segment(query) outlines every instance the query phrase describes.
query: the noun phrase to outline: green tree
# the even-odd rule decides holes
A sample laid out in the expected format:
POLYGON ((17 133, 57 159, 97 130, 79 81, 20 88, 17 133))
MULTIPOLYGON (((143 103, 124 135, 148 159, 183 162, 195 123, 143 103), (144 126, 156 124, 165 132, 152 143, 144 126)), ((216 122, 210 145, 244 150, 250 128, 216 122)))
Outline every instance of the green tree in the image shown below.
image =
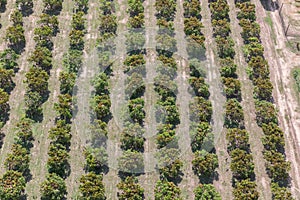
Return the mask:
POLYGON ((200 20, 199 20, 195 17, 191 17, 189 18, 185 18, 184 21, 184 31, 186 35, 202 35, 201 29, 203 28, 203 25, 200 20))
POLYGON ((272 199, 277 200, 293 200, 294 198, 292 196, 291 192, 285 187, 281 187, 277 184, 279 183, 271 183, 272 199))
POLYGON ((34 51, 29 60, 30 61, 34 63, 34 66, 39 67, 49 73, 52 67, 52 55, 51 51, 47 48, 45 47, 37 46, 34 51))
POLYGON ((96 114, 97 119, 105 120, 110 114, 110 110, 111 104, 110 97, 107 95, 101 95, 103 96, 98 95, 94 97, 92 101, 92 107, 96 114))
POLYGON ((23 118, 17 123, 16 127, 17 127, 16 131, 16 135, 17 137, 15 139, 17 144, 19 144, 23 147, 27 148, 28 150, 32 145, 31 141, 32 142, 34 140, 33 135, 32 128, 31 126, 33 122, 31 119, 27 118, 23 118))
POLYGON ((5 121, 6 120, 8 116, 9 106, 8 102, 9 100, 9 96, 4 90, 0 88, 0 117, 1 121, 5 121))
POLYGON ((64 72, 61 72, 59 76, 60 86, 60 92, 63 94, 67 94, 72 95, 74 89, 76 77, 76 74, 71 72, 67 72, 63 71, 64 72))
POLYGON ((239 80, 238 79, 229 77, 230 78, 223 77, 222 80, 224 86, 224 90, 227 98, 236 98, 237 100, 241 100, 241 84, 239 80))
POLYGON ((11 153, 8 154, 4 164, 5 164, 5 166, 8 170, 12 170, 20 172, 23 174, 27 173, 29 168, 29 163, 30 159, 28 150, 20 145, 18 144, 13 144, 12 148, 11 149, 11 153))
POLYGON ((15 75, 13 70, 9 70, 0 68, 0 88, 2 88, 5 92, 10 93, 14 87, 15 83, 14 85, 13 79, 12 79, 15 75))
POLYGON ((184 17, 187 18, 191 17, 195 17, 200 20, 201 18, 201 5, 199 1, 195 0, 191 0, 189 1, 184 1, 183 5, 184 9, 184 17))
POLYGON ((229 128, 236 128, 243 127, 244 125, 244 115, 242 107, 240 103, 235 99, 230 99, 226 102, 225 115, 225 125, 229 128))
POLYGON ((254 97, 260 100, 272 101, 272 94, 273 86, 270 80, 271 79, 256 78, 258 79, 254 79, 253 82, 255 86, 254 87, 254 97))
POLYGON ((157 18, 161 19, 162 18, 166 19, 168 21, 173 21, 176 13, 176 1, 174 0, 159 0, 155 1, 155 7, 157 12, 156 13, 157 18))
POLYGON ((255 102, 256 114, 256 119, 259 126, 260 126, 264 123, 267 124, 271 122, 277 124, 278 124, 277 113, 277 111, 275 107, 272 103, 265 101, 257 101, 255 102))
POLYGON ((42 182, 40 191, 42 196, 41 199, 44 200, 61 200, 65 198, 67 194, 66 185, 63 179, 54 173, 49 173, 51 174, 48 174, 45 181, 43 182, 42 182))
POLYGON ((31 0, 17 0, 16 3, 17 7, 20 8, 23 16, 28 16, 33 13, 33 1, 31 0))
POLYGON ((236 71, 237 67, 235 63, 234 64, 234 60, 228 57, 227 58, 221 59, 220 60, 220 67, 221 65, 220 72, 222 77, 227 77, 227 78, 231 77, 233 78, 237 78, 236 71))
POLYGON ((93 172, 89 172, 88 174, 83 175, 80 179, 80 184, 79 189, 82 195, 83 196, 79 199, 86 200, 106 200, 105 194, 105 190, 104 185, 102 181, 103 180, 103 176, 101 174, 97 174, 93 172))
POLYGON ((23 81, 27 84, 28 89, 27 89, 28 91, 37 92, 43 97, 48 93, 48 82, 49 76, 46 71, 45 71, 42 69, 34 67, 31 67, 25 76, 27 80, 23 81))
POLYGON ((43 102, 42 96, 37 92, 32 92, 30 91, 25 93, 25 99, 26 113, 26 117, 27 117, 34 120, 39 121, 41 116, 42 116, 42 108, 41 106, 43 102))
POLYGON ((178 137, 176 137, 176 133, 174 129, 173 130, 173 125, 169 124, 163 124, 162 126, 158 128, 158 132, 156 138, 156 142, 158 146, 157 148, 165 148, 163 147, 170 148, 178 148, 178 137))
POLYGON ((195 200, 221 200, 221 198, 220 194, 216 191, 215 187, 211 184, 201 184, 197 186, 197 187, 194 191, 195 196, 195 200))
POLYGON ((70 49, 64 56, 63 61, 63 65, 67 68, 69 73, 73 73, 77 74, 82 65, 82 52, 80 50, 76 50, 70 49))
POLYGON ((22 199, 22 198, 24 195, 25 188, 26 182, 25 184, 25 179, 22 175, 22 173, 16 171, 10 170, 8 171, 6 171, 2 177, 0 179, 0 198, 3 200, 22 199))
POLYGON ((125 178, 127 179, 121 181, 117 186, 117 188, 121 191, 117 193, 118 197, 118 199, 123 200, 143 200, 144 198, 144 189, 138 184, 138 180, 136 177, 132 176, 129 176, 125 178))
POLYGON ((107 74, 105 73, 99 73, 96 77, 92 82, 95 89, 95 93, 98 95, 108 95, 109 93, 109 78, 107 74))
POLYGON ((210 180, 215 173, 215 170, 218 166, 218 160, 217 155, 213 153, 209 153, 204 150, 200 150, 202 151, 196 151, 195 153, 195 157, 192 162, 194 172, 201 178, 199 179, 205 179, 202 181, 209 180, 210 180))
POLYGON ((124 129, 121 134, 121 140, 120 138, 121 144, 121 148, 124 150, 129 150, 139 151, 143 151, 144 147, 144 143, 145 139, 143 135, 144 135, 145 131, 138 123, 130 123, 126 124, 124 129))
POLYGON ((15 26, 8 27, 8 28, 6 32, 6 39, 8 42, 9 47, 11 47, 16 53, 20 54, 24 48, 25 46, 26 41, 25 40, 24 31, 23 27, 19 24, 18 24, 15 26))
POLYGON ((40 21, 39 19, 38 24, 44 27, 48 27, 52 29, 52 32, 51 36, 56 36, 56 35, 59 31, 58 20, 57 16, 53 15, 45 14, 47 13, 42 13, 40 17, 40 21))
POLYGON ((69 162, 68 164, 69 155, 67 151, 66 147, 58 143, 51 143, 49 149, 48 153, 49 159, 48 157, 47 165, 49 173, 54 173, 58 175, 63 178, 67 176, 69 172, 69 162))
POLYGON ((9 48, 8 48, 1 52, 0 53, 0 64, 1 68, 7 69, 12 69, 16 70, 18 66, 17 60, 19 56, 13 49, 9 48))
POLYGON ((213 28, 214 32, 214 36, 228 37, 231 31, 230 30, 230 24, 228 20, 226 19, 221 19, 217 20, 213 19, 212 21, 212 25, 214 29, 213 28))
POLYGON ((84 31, 80 30, 72 29, 69 35, 70 41, 70 48, 71 50, 75 50, 82 51, 84 48, 84 31))
POLYGON ((157 167, 160 173, 161 178, 166 180, 175 182, 179 180, 182 175, 182 171, 183 163, 181 159, 179 158, 180 152, 178 149, 172 148, 164 148, 160 150, 157 155, 158 159, 158 163, 157 167))
POLYGON ((143 96, 143 95, 145 91, 145 83, 144 83, 142 75, 138 73, 134 72, 130 77, 129 76, 125 83, 126 84, 125 93, 126 97, 131 99, 135 99, 139 97, 143 96))
POLYGON ((70 147, 71 136, 72 138, 71 132, 71 128, 70 124, 67 124, 65 120, 59 120, 56 122, 56 126, 50 129, 49 133, 49 137, 53 142, 54 140, 55 144, 60 144, 68 149, 69 145, 70 147))
POLYGON ((172 182, 165 181, 161 181, 159 180, 156 184, 154 192, 155 192, 155 200, 182 200, 181 196, 181 192, 179 187, 177 186, 172 182))
POLYGON ((54 105, 54 109, 58 112, 59 116, 60 119, 64 120, 69 123, 70 122, 73 115, 72 114, 74 108, 73 103, 73 99, 71 95, 69 94, 62 94, 58 96, 58 103, 55 103, 54 105))
POLYGON ((232 171, 234 179, 241 180, 254 177, 254 166, 253 159, 252 155, 245 151, 246 150, 238 149, 238 148, 231 151, 230 154, 232 160, 231 161, 230 167, 232 171))
POLYGON ((277 182, 281 185, 286 185, 289 178, 289 173, 288 173, 291 168, 291 163, 287 161, 286 162, 285 155, 279 152, 276 152, 272 150, 270 151, 265 151, 263 152, 265 160, 267 161, 266 163, 266 167, 268 175, 269 175, 273 182, 277 182))
POLYGON ((189 80, 189 82, 192 88, 193 88, 193 92, 196 96, 200 96, 206 99, 208 99, 210 95, 209 88, 208 84, 206 82, 205 84, 205 79, 201 77, 197 78, 198 77, 191 77, 189 80))
POLYGON ((226 134, 226 138, 228 141, 228 150, 231 151, 238 148, 238 149, 248 151, 249 149, 249 136, 248 132, 244 129, 232 128, 234 129, 228 129, 226 134))
POLYGON ((44 6, 46 13, 50 15, 58 15, 62 8, 62 4, 63 0, 43 0, 44 6))
POLYGON ((53 46, 53 43, 51 39, 53 35, 53 29, 49 26, 39 26, 41 27, 36 27, 34 30, 34 41, 36 42, 36 46, 45 47, 51 50, 53 46))
POLYGON ((96 148, 89 148, 85 149, 84 153, 86 161, 85 169, 89 172, 94 172, 98 174, 99 173, 104 171, 104 168, 108 166, 108 155, 104 147, 98 147, 96 148))
POLYGON ((101 35, 108 34, 106 33, 115 35, 117 30, 117 23, 116 16, 112 15, 102 15, 100 18, 100 26, 99 30, 101 34, 101 35))
POLYGON ((256 189, 256 183, 251 181, 248 179, 244 180, 243 180, 237 183, 236 186, 233 191, 234 197, 235 200, 246 200, 244 199, 251 200, 256 200, 259 198, 259 194, 256 189))
POLYGON ((191 130, 190 134, 191 138, 191 147, 193 152, 195 152, 202 149, 209 151, 210 150, 214 147, 214 140, 212 130, 210 124, 207 122, 199 122, 201 123, 197 123, 196 127, 193 129, 192 127, 191 130))
POLYGON ((199 121, 205 122, 209 122, 211 118, 212 114, 212 106, 210 101, 202 97, 194 97, 193 101, 190 105, 190 120, 194 122, 201 122, 199 121))
POLYGON ((134 121, 133 122, 137 123, 142 124, 145 118, 146 112, 145 114, 144 107, 144 99, 142 98, 138 98, 130 100, 128 104, 129 110, 130 119, 134 121))

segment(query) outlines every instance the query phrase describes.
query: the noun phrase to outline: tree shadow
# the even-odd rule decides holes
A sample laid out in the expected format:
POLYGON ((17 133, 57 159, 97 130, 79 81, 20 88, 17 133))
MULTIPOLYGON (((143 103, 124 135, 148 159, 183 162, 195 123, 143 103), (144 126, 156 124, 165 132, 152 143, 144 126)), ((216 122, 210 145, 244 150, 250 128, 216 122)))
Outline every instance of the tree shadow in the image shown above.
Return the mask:
POLYGON ((279 6, 277 2, 273 2, 272 0, 260 0, 261 4, 265 10, 273 12, 279 9, 279 6))

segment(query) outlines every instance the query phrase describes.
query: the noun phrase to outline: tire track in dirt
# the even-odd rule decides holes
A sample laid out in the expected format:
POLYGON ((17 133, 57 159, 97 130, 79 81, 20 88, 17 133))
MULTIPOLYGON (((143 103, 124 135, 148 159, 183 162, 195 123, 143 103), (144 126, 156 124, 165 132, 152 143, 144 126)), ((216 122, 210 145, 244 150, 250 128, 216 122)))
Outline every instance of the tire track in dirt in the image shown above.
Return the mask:
POLYGON ((270 180, 266 172, 265 164, 265 160, 262 153, 264 149, 261 139, 264 134, 261 128, 257 125, 256 121, 255 106, 253 95, 253 85, 246 72, 245 67, 248 65, 245 60, 242 49, 243 45, 243 40, 240 34, 242 30, 236 17, 236 10, 234 0, 227 0, 230 9, 229 14, 231 26, 231 31, 232 29, 231 35, 234 41, 235 45, 234 47, 236 55, 235 58, 235 62, 237 65, 237 74, 240 81, 241 82, 242 100, 241 104, 244 111, 245 127, 249 134, 249 138, 250 148, 252 153, 254 165, 255 179, 257 186, 257 191, 259 192, 260 198, 265 199, 271 199, 272 193, 271 195, 270 180))
POLYGON ((211 15, 208 0, 202 0, 201 3, 202 10, 201 11, 202 18, 202 22, 204 26, 203 33, 205 37, 205 42, 207 62, 207 82, 209 85, 210 96, 210 100, 212 103, 213 113, 212 117, 213 121, 213 131, 215 139, 215 143, 216 153, 218 157, 219 167, 217 170, 218 174, 218 180, 214 182, 215 187, 221 195, 222 199, 233 199, 232 190, 232 183, 231 185, 232 173, 230 167, 231 159, 227 151, 226 131, 223 127, 224 121, 224 107, 226 99, 222 91, 222 85, 220 75, 218 68, 218 62, 215 57, 216 51, 214 42, 213 37, 213 30, 211 22, 211 15))
POLYGON ((194 190, 198 184, 199 180, 197 176, 194 173, 192 167, 192 161, 194 157, 191 147, 191 139, 189 133, 190 120, 189 119, 189 104, 192 100, 192 95, 188 92, 189 84, 188 82, 189 74, 188 56, 186 48, 187 47, 184 30, 183 1, 181 0, 177 0, 177 9, 176 15, 174 21, 175 33, 176 33, 175 37, 177 44, 177 52, 174 54, 178 65, 177 75, 176 81, 176 85, 178 85, 178 91, 176 104, 177 104, 179 108, 180 118, 180 123, 178 127, 177 132, 179 138, 178 142, 181 153, 180 157, 183 162, 182 172, 184 174, 180 183, 179 186, 181 190, 182 196, 185 199, 194 200, 194 190))
POLYGON ((285 135, 285 151, 287 158, 287 160, 291 162, 291 169, 290 173, 291 179, 291 190, 294 196, 295 197, 299 198, 300 194, 300 154, 299 156, 300 148, 300 123, 299 104, 295 96, 293 96, 293 92, 292 69, 300 64, 300 56, 296 55, 287 48, 286 44, 287 40, 284 34, 284 31, 281 25, 278 10, 270 13, 273 24, 273 31, 271 28, 264 20, 267 14, 260 1, 254 0, 252 1, 256 6, 256 12, 258 17, 256 21, 260 24, 261 30, 261 38, 263 45, 265 48, 264 55, 270 66, 270 77, 274 87, 273 94, 276 106, 278 110, 280 125, 284 131, 285 135), (272 30, 275 36, 276 42, 271 39, 272 30))

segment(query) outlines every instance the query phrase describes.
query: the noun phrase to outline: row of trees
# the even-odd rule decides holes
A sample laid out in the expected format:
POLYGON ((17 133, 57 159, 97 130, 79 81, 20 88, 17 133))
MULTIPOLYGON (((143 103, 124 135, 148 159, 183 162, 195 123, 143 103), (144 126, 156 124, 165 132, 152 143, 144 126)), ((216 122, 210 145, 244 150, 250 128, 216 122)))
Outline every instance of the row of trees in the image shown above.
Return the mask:
POLYGON ((254 90, 253 95, 255 99, 256 119, 258 124, 262 129, 264 133, 262 140, 264 147, 264 157, 266 161, 266 166, 267 172, 271 179, 272 183, 272 193, 273 199, 292 199, 291 195, 288 189, 289 185, 289 177, 290 163, 286 161, 284 149, 284 134, 278 125, 277 110, 273 104, 272 91, 273 87, 269 75, 269 67, 264 55, 264 49, 261 43, 260 36, 260 27, 256 20, 255 5, 248 1, 236 1, 236 6, 239 10, 237 14, 242 31, 241 34, 244 41, 244 55, 248 65, 249 76, 254 86, 254 90))
MULTIPOLYGON (((0 177, 0 198, 5 200, 12 199, 20 199, 25 197, 25 189, 26 181, 30 179, 29 166, 30 156, 29 156, 33 138, 32 135, 31 124, 31 120, 25 118, 17 123, 16 134, 10 153, 8 153, 4 164, 7 171, 0 177)), ((2 139, 4 135, 1 130, 8 119, 10 108, 8 102, 10 93, 14 87, 13 77, 18 70, 17 60, 25 45, 25 41, 22 15, 18 10, 14 10, 10 16, 13 26, 9 27, 6 32, 6 38, 8 42, 8 48, 0 53, 0 125, 0 142, 2 146, 2 139)), ((2 2, 1 6, 7 3, 6 2, 2 2)))
POLYGON ((178 108, 176 104, 177 86, 174 80, 177 75, 177 64, 173 55, 177 50, 174 29, 174 20, 176 12, 176 1, 172 0, 162 1, 164 0, 156 0, 155 5, 156 11, 157 25, 159 28, 156 38, 156 48, 158 64, 156 68, 157 74, 154 80, 154 89, 159 97, 156 106, 156 118, 158 125, 156 140, 158 150, 157 155, 158 164, 157 167, 160 175, 160 179, 156 184, 154 194, 156 200, 161 199, 182 199, 180 190, 177 184, 181 181, 183 163, 179 156, 180 152, 178 144, 178 137, 175 130, 180 121, 178 108))
MULTIPOLYGON (((84 155, 86 160, 85 169, 85 174, 81 176, 79 189, 81 194, 79 199, 95 199, 104 200, 106 199, 103 181, 103 174, 107 172, 108 168, 108 156, 106 150, 106 145, 108 130, 107 124, 111 117, 110 107, 111 106, 109 81, 111 74, 111 60, 112 52, 108 49, 115 48, 114 42, 112 42, 116 35, 116 28, 111 29, 107 27, 115 26, 116 23, 114 15, 115 6, 113 0, 108 1, 104 0, 100 0, 100 16, 99 14, 100 25, 99 30, 100 34, 99 53, 100 61, 99 63, 100 71, 96 76, 92 82, 95 92, 92 97, 90 106, 94 114, 91 118, 92 127, 91 138, 89 146, 85 148, 84 155), (107 57, 100 57, 103 55, 107 57)), ((78 14, 83 14, 84 10, 82 10, 88 6, 78 5, 78 14)))
POLYGON ((199 177, 200 183, 194 192, 195 198, 196 200, 205 199, 221 199, 220 195, 212 184, 216 174, 216 169, 218 166, 218 159, 214 147, 214 139, 210 124, 212 113, 212 105, 209 99, 210 94, 208 85, 205 80, 206 75, 201 62, 202 59, 205 55, 205 49, 204 42, 205 38, 201 30, 203 27, 201 20, 202 18, 200 13, 201 9, 200 1, 194 0, 186 0, 183 2, 184 14, 184 31, 186 36, 188 56, 189 56, 189 65, 190 75, 189 82, 191 87, 190 90, 191 94, 195 96, 190 105, 190 118, 191 124, 190 128, 191 146, 194 156, 192 163, 194 173, 199 177), (199 52, 200 48, 202 52, 199 52))
POLYGON ((13 21, 13 26, 9 27, 6 32, 6 38, 8 43, 8 47, 0 53, 0 148, 2 145, 2 141, 4 137, 4 134, 1 129, 5 124, 9 118, 9 112, 10 108, 9 103, 9 96, 15 85, 13 78, 18 70, 18 65, 17 60, 19 57, 21 50, 21 46, 20 49, 16 48, 17 44, 11 37, 15 34, 15 30, 13 27, 19 25, 19 30, 18 35, 22 35, 25 43, 24 31, 22 25, 23 24, 22 19, 22 14, 19 18, 20 13, 15 9, 10 16, 12 23, 13 21))
POLYGON ((126 36, 126 43, 127 55, 124 62, 125 67, 124 71, 128 76, 125 82, 125 97, 128 102, 127 108, 129 109, 125 119, 124 128, 121 134, 121 148, 123 153, 119 159, 119 173, 121 176, 121 181, 117 186, 119 190, 118 195, 118 199, 144 199, 144 190, 138 182, 137 176, 144 173, 144 161, 143 156, 145 136, 144 135, 145 131, 144 126, 145 115, 144 104, 145 83, 143 79, 145 75, 145 66, 146 62, 144 56, 145 51, 143 49, 145 43, 144 16, 144 11, 143 0, 128 0, 128 6, 127 13, 129 14, 128 23, 128 33, 126 36))
POLYGON ((29 164, 30 160, 30 149, 32 146, 33 137, 32 126, 32 120, 27 118, 23 118, 17 123, 16 130, 16 135, 14 139, 14 142, 11 148, 11 152, 7 156, 4 164, 7 171, 3 175, 0 179, 0 198, 4 200, 15 199, 21 199, 25 197, 25 189, 26 183, 30 178, 29 164))
POLYGON ((244 124, 244 116, 243 109, 241 105, 241 84, 237 77, 236 70, 237 67, 234 62, 235 53, 234 42, 230 35, 231 32, 229 14, 229 6, 226 0, 218 0, 210 3, 210 7, 212 19, 213 31, 217 47, 218 54, 220 61, 220 72, 223 85, 223 89, 227 99, 225 106, 225 118, 224 125, 227 129, 226 138, 228 142, 227 150, 231 158, 231 162, 230 166, 233 176, 233 186, 234 188, 233 193, 235 199, 258 199, 259 195, 256 188, 253 158, 251 154, 248 133, 245 129, 244 124))

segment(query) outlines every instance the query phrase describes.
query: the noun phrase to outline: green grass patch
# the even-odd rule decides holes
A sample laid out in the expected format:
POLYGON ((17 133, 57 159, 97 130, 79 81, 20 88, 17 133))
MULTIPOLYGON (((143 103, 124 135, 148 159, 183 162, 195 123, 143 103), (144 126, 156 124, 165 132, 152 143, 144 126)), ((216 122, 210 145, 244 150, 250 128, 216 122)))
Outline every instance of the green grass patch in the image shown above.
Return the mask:
POLYGON ((265 22, 270 26, 271 30, 271 37, 275 44, 277 44, 276 39, 276 37, 274 33, 274 25, 270 15, 270 12, 267 12, 267 15, 264 19, 265 22))
POLYGON ((297 92, 300 92, 300 68, 297 68, 293 70, 292 74, 295 81, 296 88, 297 92))

